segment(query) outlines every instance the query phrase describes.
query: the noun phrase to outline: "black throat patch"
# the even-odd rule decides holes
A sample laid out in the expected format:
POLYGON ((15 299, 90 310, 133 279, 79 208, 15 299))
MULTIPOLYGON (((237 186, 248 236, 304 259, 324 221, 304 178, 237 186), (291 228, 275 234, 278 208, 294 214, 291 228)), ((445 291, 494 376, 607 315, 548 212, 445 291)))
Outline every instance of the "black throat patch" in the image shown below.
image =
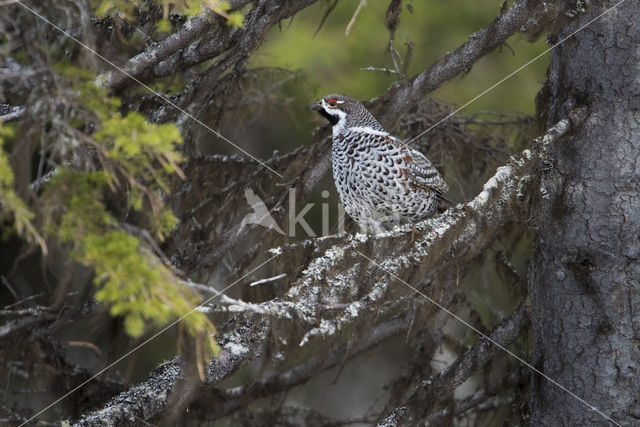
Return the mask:
POLYGON ((339 121, 339 117, 331 115, 323 108, 317 110, 319 114, 326 118, 330 123, 332 126, 336 125, 339 121))

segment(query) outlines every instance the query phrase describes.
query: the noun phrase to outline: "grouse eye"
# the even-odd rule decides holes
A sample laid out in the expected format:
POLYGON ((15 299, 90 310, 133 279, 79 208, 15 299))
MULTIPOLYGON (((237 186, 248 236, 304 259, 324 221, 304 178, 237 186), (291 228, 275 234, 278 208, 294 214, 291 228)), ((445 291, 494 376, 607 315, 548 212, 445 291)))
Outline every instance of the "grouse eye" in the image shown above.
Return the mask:
POLYGON ((331 99, 327 101, 327 104, 331 107, 336 107, 337 105, 337 100, 335 99, 331 99))

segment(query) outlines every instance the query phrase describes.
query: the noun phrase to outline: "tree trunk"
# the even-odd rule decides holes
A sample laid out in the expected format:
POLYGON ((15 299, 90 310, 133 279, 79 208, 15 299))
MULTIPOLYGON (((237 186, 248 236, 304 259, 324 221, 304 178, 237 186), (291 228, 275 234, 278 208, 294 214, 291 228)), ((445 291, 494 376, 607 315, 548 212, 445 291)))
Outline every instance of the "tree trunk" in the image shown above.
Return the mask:
MULTIPOLYGON (((612 424, 603 414, 621 425, 639 425, 640 421, 640 284, 640 79, 640 6, 637 1, 627 1, 552 51, 548 76, 548 123, 555 123, 577 105, 588 105, 589 116, 574 134, 552 147, 541 179, 540 200, 533 209, 537 219, 537 252, 531 266, 530 287, 534 333, 533 361, 537 368, 597 409, 593 410, 574 396, 539 375, 534 375, 531 392, 532 426, 587 426, 612 424)), ((560 32, 557 42, 615 4, 618 0, 592 6, 582 18, 560 32)))

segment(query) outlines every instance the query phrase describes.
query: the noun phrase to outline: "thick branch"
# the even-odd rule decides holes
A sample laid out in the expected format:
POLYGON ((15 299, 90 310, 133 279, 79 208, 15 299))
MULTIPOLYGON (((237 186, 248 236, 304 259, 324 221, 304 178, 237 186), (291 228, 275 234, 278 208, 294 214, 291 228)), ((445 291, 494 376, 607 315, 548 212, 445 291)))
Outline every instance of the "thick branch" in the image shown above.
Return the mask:
POLYGON ((182 376, 182 368, 179 359, 175 358, 174 360, 163 365, 152 372, 148 380, 127 390, 114 398, 102 409, 87 414, 73 425, 78 426, 84 426, 107 425, 111 426, 122 425, 135 425, 141 420, 147 420, 156 413, 165 408, 178 379, 182 376))
MULTIPOLYGON (((530 176, 542 161, 546 147, 571 130, 571 125, 584 119, 587 110, 579 107, 572 115, 572 119, 563 119, 541 138, 533 153, 528 150, 503 167, 486 183, 482 192, 471 202, 451 209, 444 214, 417 224, 413 227, 405 226, 379 236, 351 235, 336 245, 334 239, 319 239, 278 249, 298 258, 302 248, 308 252, 304 257, 313 260, 299 267, 305 271, 289 272, 291 277, 300 276, 284 298, 298 305, 293 312, 314 313, 317 305, 353 301, 361 283, 376 284, 371 278, 392 273, 401 277, 422 277, 427 270, 430 277, 437 279, 428 291, 446 307, 455 293, 444 287, 450 282, 444 281, 454 266, 472 259, 491 243, 506 222, 514 218, 532 180, 530 176), (366 262, 359 252, 368 253, 376 264, 366 262)), ((149 394, 161 381, 162 390, 171 390, 182 373, 177 360, 164 370, 159 378, 153 377, 143 384, 120 395, 102 410, 83 417, 77 425, 88 425, 106 415, 115 424, 130 421, 132 414, 143 419, 149 419, 164 409, 167 403, 167 393, 149 394)), ((208 383, 215 384, 254 358, 259 357, 268 338, 271 322, 289 320, 262 317, 259 322, 238 323, 237 318, 226 324, 236 328, 224 334, 221 343, 223 349, 219 358, 213 360, 208 372, 208 383)), ((335 365, 348 350, 347 346, 335 339, 327 355, 305 362, 283 375, 278 375, 257 383, 246 394, 260 396, 265 393, 289 388, 306 380, 309 376, 335 365)), ((476 368, 478 361, 488 360, 496 350, 482 341, 460 358, 456 365, 436 378, 438 384, 450 387, 458 384, 476 368)), ((371 314, 371 310, 346 310, 330 328, 309 338, 311 342, 338 336, 340 331, 371 314)), ((491 335, 502 345, 508 345, 528 323, 523 306, 511 319, 491 335)), ((374 328, 356 349, 373 345, 398 330, 399 326, 391 328, 387 324, 387 333, 374 328)), ((422 400, 429 387, 426 383, 404 409, 410 416, 414 403, 422 400)), ((231 408, 217 407, 207 409, 211 413, 225 414, 237 406, 231 402, 231 408)))
POLYGON ((24 329, 30 330, 38 326, 51 323, 55 321, 57 317, 56 313, 51 312, 45 309, 38 309, 29 310, 24 317, 12 320, 0 326, 0 342, 5 348, 9 348, 8 341, 15 335, 20 335, 24 329))
MULTIPOLYGON (((182 362, 179 358, 175 358, 170 362, 166 363, 155 370, 146 381, 135 386, 115 397, 103 408, 85 415, 73 425, 78 426, 111 425, 126 425, 138 423, 142 420, 148 421, 167 408, 172 396, 172 392, 184 375, 184 367, 182 362)), ((223 335, 220 339, 221 351, 218 358, 213 359, 207 369, 207 382, 216 383, 241 367, 254 358, 259 357, 262 352, 262 347, 266 340, 269 323, 263 321, 256 324, 248 322, 238 322, 235 329, 223 335)))
MULTIPOLYGON (((364 260, 357 254, 357 250, 366 251, 368 246, 388 248, 380 253, 390 257, 385 260, 379 259, 380 264, 393 261, 394 267, 386 266, 395 273, 401 274, 400 269, 418 265, 425 260, 425 251, 440 254, 429 258, 428 264, 449 258, 448 254, 460 253, 459 246, 469 248, 474 236, 469 234, 467 227, 478 228, 476 215, 465 215, 459 207, 453 212, 428 220, 422 225, 417 225, 420 235, 413 248, 408 251, 405 261, 398 262, 397 250, 402 250, 402 239, 410 240, 410 229, 402 229, 375 239, 369 236, 348 236, 346 246, 338 245, 328 250, 315 251, 316 260, 309 265, 306 272, 288 294, 288 298, 296 301, 303 306, 335 301, 340 295, 338 291, 351 285, 337 285, 335 274, 340 274, 340 281, 348 280, 350 276, 344 274, 345 258, 348 265, 359 264, 364 260), (318 282, 325 283, 329 281, 333 283, 324 296, 315 294, 312 290, 318 282), (473 225, 459 226, 460 221, 467 222, 471 220, 473 225)), ((115 425, 137 418, 148 419, 162 411, 167 405, 168 393, 153 394, 152 390, 172 390, 182 373, 178 361, 174 361, 168 366, 164 367, 159 376, 155 375, 144 383, 116 397, 103 409, 87 415, 78 421, 76 425, 90 425, 105 417, 115 425)), ((259 325, 267 326, 268 321, 257 324, 249 324, 230 333, 224 334, 222 352, 219 358, 212 361, 212 366, 208 371, 209 382, 215 383, 258 355, 267 338, 259 325)), ((315 359, 300 366, 288 376, 267 380, 271 384, 278 383, 277 389, 286 385, 291 386, 305 378, 305 373, 326 369, 332 365, 325 365, 321 359, 315 359)), ((514 203, 503 203, 497 198, 480 195, 476 205, 483 213, 489 207, 495 205, 500 208, 514 203)), ((491 194, 499 184, 494 176, 491 186, 485 186, 485 192, 491 194)), ((337 361, 346 349, 337 349, 332 359, 337 361)), ((514 179, 511 175, 503 174, 499 177, 501 185, 508 179, 514 179)), ((505 216, 496 214, 493 218, 504 218, 498 222, 502 224, 505 216)), ((340 329, 334 328, 333 335, 340 329)), ((358 276, 352 275, 351 281, 358 276)), ((379 272, 377 267, 370 267, 379 272)), ((227 413, 228 409, 221 412, 227 413)))
MULTIPOLYGON (((206 12, 190 20, 179 30, 158 44, 131 58, 123 68, 130 75, 140 80, 147 81, 154 78, 163 77, 204 62, 228 51, 235 58, 238 53, 247 54, 261 44, 267 31, 280 21, 294 15, 302 9, 315 2, 316 0, 301 1, 284 5, 280 2, 257 2, 256 7, 247 13, 245 25, 239 29, 233 29, 227 26, 223 19, 210 12, 206 12), (212 27, 213 22, 216 30, 205 34, 212 27)), ((134 81, 120 71, 114 70, 105 75, 105 86, 114 91, 119 91, 134 81)), ((237 10, 248 4, 249 0, 237 0, 230 3, 233 10, 237 10)), ((226 68, 236 63, 225 61, 226 68)))
MULTIPOLYGON (((205 9, 202 14, 192 18, 185 23, 183 27, 160 42, 148 47, 147 49, 129 60, 122 68, 128 75, 125 74, 118 70, 109 71, 99 78, 99 81, 104 81, 104 86, 115 92, 134 82, 129 76, 133 77, 140 80, 146 80, 153 67, 173 54, 191 44, 218 20, 223 22, 223 19, 208 9, 205 9)), ((231 10, 235 10, 244 6, 250 2, 247 0, 236 0, 231 2, 231 10)), ((222 22, 217 22, 218 26, 222 22)))
MULTIPOLYGON (((384 95, 370 102, 374 115, 386 121, 394 121, 425 97, 427 93, 461 72, 467 69, 487 52, 497 47, 526 23, 531 29, 539 27, 546 9, 537 9, 538 5, 530 7, 526 0, 519 0, 507 11, 498 17, 486 28, 479 31, 455 51, 431 66, 427 71, 413 78, 408 86, 394 86, 384 95)), ((304 194, 326 173, 330 164, 329 145, 322 144, 319 153, 314 155, 315 159, 296 161, 296 158, 289 155, 267 161, 269 165, 279 171, 289 180, 303 173, 305 177, 304 194), (313 169, 300 169, 299 164, 310 165, 313 169), (297 166, 287 170, 286 164, 297 166)), ((233 242, 240 241, 248 234, 249 229, 239 230, 227 225, 225 238, 217 239, 211 250, 205 252, 207 258, 202 265, 210 265, 212 260, 217 260, 230 249, 233 242), (228 238, 239 234, 240 238, 228 238)), ((180 99, 181 103, 187 99, 193 100, 189 94, 206 85, 202 81, 186 91, 180 99)), ((278 221, 278 212, 271 212, 278 221)), ((263 230, 262 235, 267 234, 269 231, 263 230)), ((257 169, 263 173, 264 169, 257 169)), ((298 195, 304 193, 299 190, 298 195)), ((286 209, 279 212, 286 213, 286 209)))

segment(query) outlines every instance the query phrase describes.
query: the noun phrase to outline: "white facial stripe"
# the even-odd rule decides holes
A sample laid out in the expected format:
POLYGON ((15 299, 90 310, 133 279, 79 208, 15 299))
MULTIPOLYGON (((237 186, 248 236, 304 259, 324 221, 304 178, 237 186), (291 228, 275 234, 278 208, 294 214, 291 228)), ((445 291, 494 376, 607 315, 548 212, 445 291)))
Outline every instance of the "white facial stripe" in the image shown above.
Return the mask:
POLYGON ((332 129, 333 133, 334 136, 340 133, 341 133, 345 126, 346 122, 346 113, 343 111, 336 109, 335 110, 331 110, 330 114, 334 115, 339 117, 339 122, 334 125, 332 129))
POLYGON ((354 132, 362 132, 371 134, 384 136, 388 136, 389 134, 388 132, 375 130, 369 127, 363 127, 357 126, 355 127, 351 127, 347 130, 354 132))
MULTIPOLYGON (((333 108, 329 106, 325 99, 322 99, 321 104, 325 111, 329 114, 333 116, 338 116, 338 123, 332 126, 332 131, 334 136, 341 133, 345 126, 346 122, 346 112, 339 109, 333 108)), ((345 101, 337 100, 336 102, 339 104, 344 104, 345 101)))
POLYGON ((342 122, 346 117, 346 113, 344 111, 330 107, 326 102, 323 98, 322 102, 322 106, 327 113, 333 116, 338 116, 342 122))

